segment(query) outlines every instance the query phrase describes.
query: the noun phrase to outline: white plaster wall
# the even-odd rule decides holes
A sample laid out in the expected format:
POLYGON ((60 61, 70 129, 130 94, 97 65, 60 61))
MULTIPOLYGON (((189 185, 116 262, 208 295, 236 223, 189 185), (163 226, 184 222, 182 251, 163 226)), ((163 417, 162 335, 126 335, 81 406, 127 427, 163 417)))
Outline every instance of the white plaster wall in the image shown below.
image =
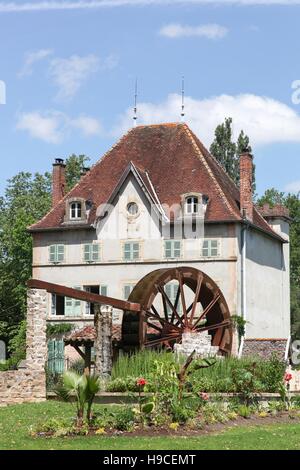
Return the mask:
POLYGON ((247 257, 246 268, 247 290, 247 315, 246 338, 288 338, 290 331, 289 277, 289 258, 288 253, 289 249, 288 244, 284 245, 280 242, 254 230, 250 229, 247 232, 247 257))

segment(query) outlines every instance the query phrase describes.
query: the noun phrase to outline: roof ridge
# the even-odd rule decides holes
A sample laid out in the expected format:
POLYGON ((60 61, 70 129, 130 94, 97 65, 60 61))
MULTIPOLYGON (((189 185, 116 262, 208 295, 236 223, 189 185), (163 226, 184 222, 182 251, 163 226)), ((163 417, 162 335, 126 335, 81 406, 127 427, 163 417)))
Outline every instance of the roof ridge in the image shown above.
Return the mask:
POLYGON ((201 160, 215 184, 223 201, 233 216, 234 215, 236 218, 236 213, 233 209, 231 205, 226 197, 224 192, 217 180, 204 156, 196 143, 192 133, 187 125, 185 123, 184 128, 189 137, 192 142, 192 144, 201 160))

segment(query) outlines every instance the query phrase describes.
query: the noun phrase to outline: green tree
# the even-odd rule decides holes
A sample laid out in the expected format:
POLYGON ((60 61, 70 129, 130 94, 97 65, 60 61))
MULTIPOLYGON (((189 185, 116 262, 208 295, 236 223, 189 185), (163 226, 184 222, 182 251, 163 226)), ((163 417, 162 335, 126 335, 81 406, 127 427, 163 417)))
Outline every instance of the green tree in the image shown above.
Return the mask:
MULTIPOLYGON (((9 342, 9 352, 13 354, 19 352, 23 348, 22 341, 22 331, 24 336, 25 329, 23 322, 26 311, 26 282, 31 277, 32 265, 32 239, 26 228, 43 217, 51 207, 51 189, 52 181, 50 173, 41 174, 37 173, 33 175, 29 173, 21 172, 8 181, 4 196, 0 198, 0 334, 3 339, 9 342), (20 338, 18 342, 13 338, 20 338)), ((84 155, 78 156, 73 154, 66 161, 66 176, 68 189, 78 182, 83 165, 89 160, 84 155)))
POLYGON ((66 161, 66 181, 67 191, 70 191, 80 179, 81 175, 84 171, 87 166, 87 165, 90 160, 90 158, 84 155, 79 155, 71 154, 66 161))
MULTIPOLYGON (((233 141, 232 118, 227 117, 224 122, 216 127, 215 132, 215 137, 210 147, 210 153, 214 156, 237 185, 239 185, 240 174, 239 169, 239 160, 240 154, 246 150, 250 152, 252 151, 249 138, 242 129, 239 135, 236 143, 233 141)), ((255 165, 253 165, 253 191, 255 191, 255 165)))

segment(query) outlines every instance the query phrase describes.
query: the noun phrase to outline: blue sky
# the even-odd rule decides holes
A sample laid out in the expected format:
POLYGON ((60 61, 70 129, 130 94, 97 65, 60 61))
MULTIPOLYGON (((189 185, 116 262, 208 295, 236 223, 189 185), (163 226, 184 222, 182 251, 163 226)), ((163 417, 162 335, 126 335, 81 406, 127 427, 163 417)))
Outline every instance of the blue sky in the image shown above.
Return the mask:
POLYGON ((179 120, 181 76, 185 74, 186 102, 186 121, 203 141, 209 147, 215 126, 227 116, 233 116, 235 134, 242 128, 250 136, 257 167, 257 189, 260 194, 267 188, 274 186, 281 190, 300 190, 300 107, 298 103, 300 83, 292 91, 292 83, 300 79, 300 37, 299 20, 300 6, 297 1, 283 0, 245 0, 227 1, 181 0, 169 2, 165 0, 41 1, 0 2, 0 80, 6 83, 6 105, 0 105, 1 178, 0 193, 3 193, 7 179, 20 171, 42 172, 50 169, 54 157, 65 157, 72 153, 86 153, 94 163, 132 123, 132 108, 135 76, 139 77, 138 122, 143 123, 179 120))

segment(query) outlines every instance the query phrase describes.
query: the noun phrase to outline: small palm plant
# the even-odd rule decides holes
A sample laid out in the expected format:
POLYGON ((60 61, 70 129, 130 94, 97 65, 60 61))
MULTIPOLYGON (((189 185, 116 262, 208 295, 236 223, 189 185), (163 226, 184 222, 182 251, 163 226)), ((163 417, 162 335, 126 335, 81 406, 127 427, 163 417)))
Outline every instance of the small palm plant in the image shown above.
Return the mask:
POLYGON ((74 396, 77 410, 77 426, 80 427, 83 425, 85 408, 87 407, 87 411, 86 416, 89 423, 92 415, 92 407, 95 396, 100 389, 100 383, 99 379, 96 375, 92 376, 82 375, 72 371, 66 371, 63 376, 62 384, 54 390, 58 397, 67 402, 71 402, 74 396))

